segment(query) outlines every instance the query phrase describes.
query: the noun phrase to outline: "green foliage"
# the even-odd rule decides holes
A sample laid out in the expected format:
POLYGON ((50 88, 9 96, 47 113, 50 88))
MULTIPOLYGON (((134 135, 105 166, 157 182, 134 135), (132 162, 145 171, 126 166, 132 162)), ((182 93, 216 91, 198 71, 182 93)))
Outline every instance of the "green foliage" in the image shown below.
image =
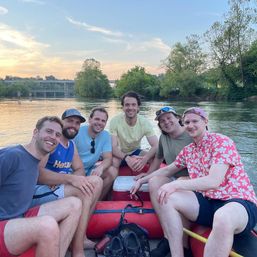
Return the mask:
POLYGON ((205 61, 206 55, 203 53, 199 42, 200 38, 196 35, 190 35, 192 36, 186 38, 187 40, 188 41, 184 44, 179 43, 181 42, 176 43, 172 48, 171 52, 166 60, 165 59, 164 65, 166 68, 168 72, 172 72, 179 73, 184 71, 185 70, 190 70, 196 73, 200 73, 203 69, 205 61))
POLYGON ((82 70, 76 74, 75 83, 75 90, 78 95, 83 97, 100 98, 105 98, 111 96, 112 92, 107 76, 103 74, 101 70, 100 69, 100 63, 97 61, 93 59, 88 59, 83 63, 82 70))
POLYGON ((183 71, 175 73, 167 73, 164 79, 161 83, 161 86, 160 95, 164 97, 171 97, 178 96, 186 98, 193 96, 195 96, 201 92, 203 92, 199 89, 204 88, 204 86, 203 81, 201 77, 194 72, 190 70, 183 70, 183 71))
POLYGON ((247 97, 251 95, 257 94, 257 57, 256 59, 257 53, 257 40, 250 46, 252 47, 248 50, 250 51, 245 52, 242 58, 242 61, 244 65, 245 79, 246 84, 245 91, 245 96, 247 97))
POLYGON ((33 84, 34 83, 25 80, 21 80, 21 81, 13 83, 14 84, 8 84, 8 85, 3 82, 0 82, 0 97, 25 97, 29 96, 30 91, 33 84))
POLYGON ((219 76, 220 76, 218 92, 217 97, 223 97, 230 100, 239 100, 252 94, 256 94, 254 77, 252 68, 256 68, 254 61, 256 58, 256 51, 254 56, 254 52, 249 52, 248 50, 251 46, 253 37, 256 36, 256 31, 253 30, 251 26, 256 20, 256 9, 252 8, 249 0, 230 0, 229 2, 230 8, 227 14, 224 15, 224 22, 215 22, 207 32, 205 33, 206 39, 209 44, 211 51, 212 62, 220 72, 219 76))
POLYGON ((153 98, 159 95, 159 81, 157 77, 153 75, 146 73, 144 68, 136 66, 121 76, 121 80, 117 81, 117 85, 115 89, 115 96, 119 97, 128 91, 135 91, 144 96, 153 98))

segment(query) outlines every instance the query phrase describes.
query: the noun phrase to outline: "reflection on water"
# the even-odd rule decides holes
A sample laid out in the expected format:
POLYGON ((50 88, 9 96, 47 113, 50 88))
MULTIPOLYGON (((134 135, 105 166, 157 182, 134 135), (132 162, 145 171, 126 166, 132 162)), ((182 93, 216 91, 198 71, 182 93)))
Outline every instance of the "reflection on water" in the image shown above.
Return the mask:
MULTIPOLYGON (((193 106, 198 105, 205 109, 209 115, 209 130, 222 133, 232 138, 236 143, 246 168, 257 192, 257 177, 256 179, 257 170, 257 103, 244 102, 232 103, 223 102, 219 103, 211 102, 201 102, 197 103, 187 102, 167 102, 147 101, 142 103, 141 114, 149 119, 155 130, 159 136, 160 132, 154 119, 156 110, 165 105, 172 105, 177 109, 178 113, 182 113, 187 108, 193 106)), ((96 106, 101 105, 107 108, 110 118, 122 110, 119 100, 92 100, 88 99, 84 100, 70 99, 52 99, 50 100, 21 100, 19 104, 17 100, 0 100, 1 121, 0 124, 0 147, 18 143, 25 143, 30 140, 36 121, 43 116, 48 115, 61 115, 65 109, 74 107, 80 110, 82 114, 88 117, 91 109, 96 106)), ((146 140, 142 144, 147 147, 146 140)), ((109 124, 106 125, 108 130, 109 124)))

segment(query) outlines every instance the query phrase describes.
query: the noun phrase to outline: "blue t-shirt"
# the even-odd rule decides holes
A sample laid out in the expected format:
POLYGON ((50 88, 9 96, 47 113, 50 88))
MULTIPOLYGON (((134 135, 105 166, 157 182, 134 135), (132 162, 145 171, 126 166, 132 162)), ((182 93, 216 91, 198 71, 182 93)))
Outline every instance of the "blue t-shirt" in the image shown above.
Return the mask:
POLYGON ((96 136, 95 141, 95 153, 91 153, 91 148, 92 148, 91 144, 92 140, 91 136, 88 133, 88 125, 84 125, 86 126, 81 126, 78 134, 74 139, 79 155, 82 160, 85 170, 87 170, 94 166, 96 162, 100 159, 100 156, 104 153, 108 152, 112 152, 112 148, 111 137, 109 133, 105 130, 102 131, 96 136))
POLYGON ((49 155, 49 157, 48 161, 46 165, 46 168, 52 171, 56 171, 55 172, 68 174, 72 172, 72 171, 71 167, 74 154, 74 144, 72 140, 69 140, 69 144, 68 147, 63 146, 60 142, 54 151, 54 152, 49 155))
POLYGON ((26 151, 24 147, 20 145, 16 146, 0 149, 0 220, 3 220, 17 217, 22 215, 29 209, 32 199, 37 181, 39 172, 38 167, 39 160, 26 151))

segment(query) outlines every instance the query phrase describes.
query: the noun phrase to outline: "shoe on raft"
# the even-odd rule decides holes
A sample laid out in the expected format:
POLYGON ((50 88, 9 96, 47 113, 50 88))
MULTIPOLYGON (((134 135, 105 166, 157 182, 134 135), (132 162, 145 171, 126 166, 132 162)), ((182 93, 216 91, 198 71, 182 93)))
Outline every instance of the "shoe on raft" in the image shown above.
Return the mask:
MULTIPOLYGON (((170 249, 168 240, 165 238, 163 238, 158 244, 156 248, 151 251, 151 257, 164 257, 170 253, 170 249)), ((184 248, 184 256, 187 257, 193 257, 193 255, 191 249, 184 248)))
POLYGON ((156 248, 151 251, 151 255, 149 256, 154 257, 165 257, 169 252, 170 254, 170 249, 168 240, 165 238, 163 238, 158 244, 156 248))
POLYGON ((109 244, 106 247, 104 251, 104 255, 107 257, 124 257, 124 249, 122 241, 120 237, 116 236, 114 237, 113 237, 109 244))
POLYGON ((125 236, 123 243, 124 241, 124 246, 126 254, 126 257, 131 257, 138 256, 136 257, 143 256, 143 252, 141 248, 140 242, 136 234, 132 231, 125 236))

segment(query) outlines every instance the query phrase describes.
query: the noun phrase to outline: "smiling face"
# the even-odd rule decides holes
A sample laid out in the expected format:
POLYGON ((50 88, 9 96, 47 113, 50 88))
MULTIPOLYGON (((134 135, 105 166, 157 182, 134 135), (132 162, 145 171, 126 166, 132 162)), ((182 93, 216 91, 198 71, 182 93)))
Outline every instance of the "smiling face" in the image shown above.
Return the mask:
POLYGON ((89 129, 92 134, 94 134, 90 136, 95 136, 102 131, 103 131, 106 125, 108 117, 107 116, 105 112, 100 111, 96 110, 95 112, 94 110, 93 116, 89 118, 89 129))
POLYGON ((43 123, 41 128, 39 129, 36 128, 33 133, 33 137, 35 140, 35 145, 38 151, 43 155, 45 155, 53 151, 59 143, 61 138, 62 132, 62 128, 60 124, 56 122, 47 120, 43 123))
POLYGON ((65 118, 63 121, 63 128, 62 132, 64 137, 68 139, 73 139, 78 133, 80 127, 81 121, 79 117, 75 116, 70 116, 72 117, 65 118))
POLYGON ((137 99, 133 97, 125 97, 123 103, 123 110, 125 114, 126 118, 131 119, 132 119, 136 117, 138 112, 139 112, 139 107, 137 99))
POLYGON ((208 120, 203 118, 200 116, 196 114, 192 113, 186 113, 184 117, 183 122, 186 130, 193 139, 197 142, 203 137, 206 131, 206 127, 208 123, 208 120))
POLYGON ((181 125, 179 123, 179 118, 174 115, 175 114, 169 113, 163 113, 159 118, 159 126, 162 131, 168 134, 175 134, 181 127, 181 125))

